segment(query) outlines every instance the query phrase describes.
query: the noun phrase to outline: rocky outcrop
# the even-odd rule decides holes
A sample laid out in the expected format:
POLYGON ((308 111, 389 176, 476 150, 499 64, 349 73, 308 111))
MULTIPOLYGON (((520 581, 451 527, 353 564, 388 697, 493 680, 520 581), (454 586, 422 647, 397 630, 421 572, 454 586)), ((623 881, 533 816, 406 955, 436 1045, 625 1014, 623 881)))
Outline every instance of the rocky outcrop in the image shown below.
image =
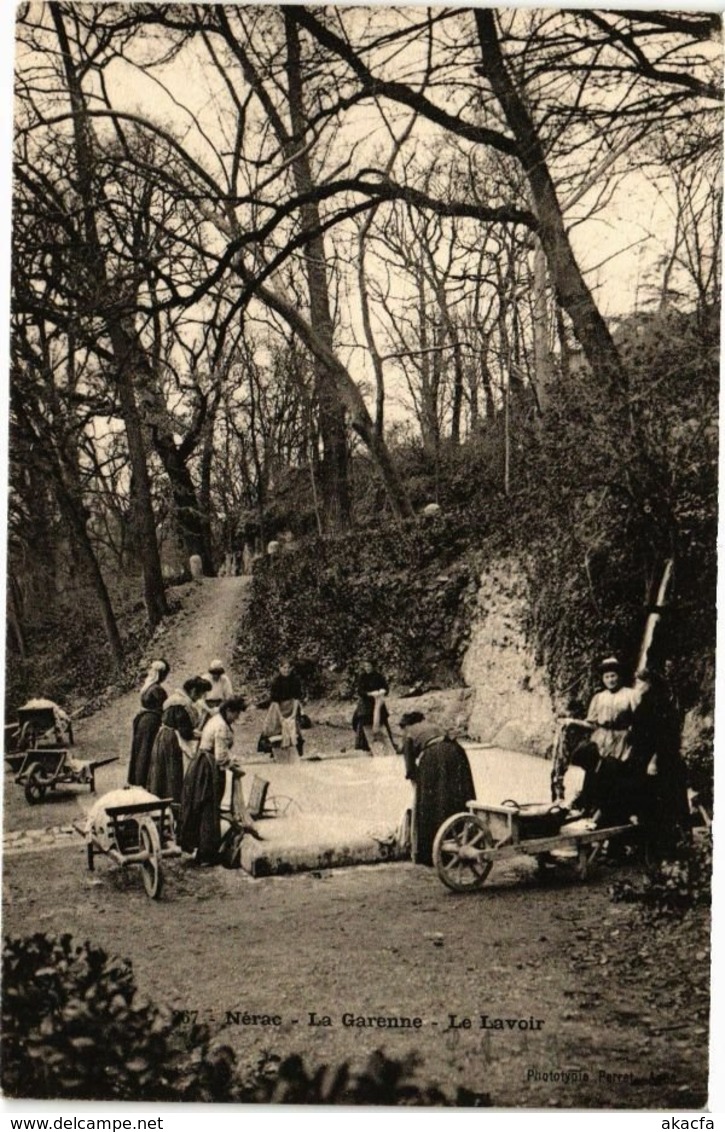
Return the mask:
POLYGON ((501 559, 490 564, 481 574, 477 609, 471 628, 470 642, 462 666, 462 674, 466 684, 473 690, 467 730, 471 738, 499 746, 543 755, 553 741, 555 726, 555 707, 545 680, 544 669, 536 663, 532 645, 527 641, 524 629, 527 594, 526 580, 519 564, 513 559, 501 559))

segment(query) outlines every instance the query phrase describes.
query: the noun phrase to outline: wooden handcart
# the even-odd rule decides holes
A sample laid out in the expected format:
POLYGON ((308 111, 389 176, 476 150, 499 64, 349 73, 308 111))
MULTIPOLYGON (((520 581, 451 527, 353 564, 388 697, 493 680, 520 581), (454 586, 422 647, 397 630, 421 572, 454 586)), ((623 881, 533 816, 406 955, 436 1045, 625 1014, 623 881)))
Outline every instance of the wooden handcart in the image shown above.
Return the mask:
POLYGON ((42 802, 47 792, 54 792, 64 786, 87 786, 92 794, 96 792, 95 773, 98 768, 118 760, 118 755, 98 760, 81 760, 71 757, 65 748, 42 748, 38 747, 26 751, 23 755, 15 777, 16 782, 24 787, 26 801, 32 805, 42 802))
POLYGON ((137 865, 141 867, 143 885, 148 897, 159 900, 163 887, 162 861, 166 858, 181 856, 181 849, 176 843, 171 799, 156 799, 152 801, 131 803, 105 807, 108 823, 104 837, 84 829, 87 846, 87 863, 90 871, 95 870, 95 857, 100 854, 110 857, 115 863, 123 867, 137 865))
MULTIPOLYGON (((637 829, 632 823, 606 828, 583 828, 583 822, 562 825, 555 833, 540 834, 545 822, 538 826, 526 821, 526 807, 517 807, 513 804, 491 805, 471 800, 467 805, 467 812, 456 814, 443 823, 436 835, 433 848, 433 862, 441 881, 455 892, 473 891, 482 887, 496 862, 523 855, 535 857, 541 870, 559 864, 573 865, 580 879, 584 880, 606 842, 621 838, 637 829)), ((536 807, 544 812, 546 807, 536 807)))
POLYGON ((57 716, 53 706, 22 706, 17 713, 17 723, 6 726, 6 741, 16 750, 26 750, 45 745, 60 747, 61 745, 72 746, 74 741, 72 721, 61 713, 57 716))
POLYGON ((16 722, 4 726, 4 754, 6 766, 17 776, 27 752, 41 747, 55 749, 72 746, 74 741, 71 718, 58 718, 53 706, 48 702, 47 706, 24 706, 18 709, 16 722))

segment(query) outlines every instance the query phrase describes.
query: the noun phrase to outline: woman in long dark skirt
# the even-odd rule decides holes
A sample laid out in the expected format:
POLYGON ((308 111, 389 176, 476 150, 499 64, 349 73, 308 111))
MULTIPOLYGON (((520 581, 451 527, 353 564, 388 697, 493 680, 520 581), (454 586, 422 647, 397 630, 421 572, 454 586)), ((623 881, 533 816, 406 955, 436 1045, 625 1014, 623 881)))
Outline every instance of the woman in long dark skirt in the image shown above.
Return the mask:
POLYGON ((196 853, 196 864, 216 864, 221 840, 221 826, 220 811, 225 785, 225 772, 216 765, 212 750, 200 750, 192 761, 184 781, 182 794, 181 815, 179 829, 179 844, 186 853, 196 853))
POLYGON ((366 728, 377 730, 384 728, 387 732, 391 743, 395 746, 389 723, 388 710, 383 696, 374 693, 388 694, 389 686, 386 677, 376 669, 370 660, 364 659, 361 663, 361 670, 357 683, 357 691, 358 699, 353 716, 352 724, 356 734, 355 750, 371 751, 365 732, 366 728))
POLYGON ((690 836, 690 820, 686 768, 680 752, 680 724, 678 714, 664 678, 653 670, 644 670, 636 675, 643 692, 640 703, 635 713, 632 731, 632 745, 633 759, 641 769, 643 792, 642 816, 648 844, 655 858, 671 857, 690 836))
POLYGON ((170 672, 170 665, 168 661, 162 657, 151 662, 148 672, 143 685, 140 691, 141 704, 143 705, 145 694, 153 687, 158 686, 162 687, 170 672))
POLYGON ((190 763, 196 752, 196 741, 200 719, 196 704, 210 688, 210 682, 198 677, 193 677, 185 682, 182 689, 172 693, 165 702, 161 725, 152 748, 147 787, 150 792, 161 798, 171 798, 176 807, 180 806, 186 762, 190 763))
POLYGON ((412 858, 414 862, 431 866, 433 844, 437 831, 446 819, 465 810, 467 801, 475 799, 475 788, 468 758, 462 746, 432 723, 428 723, 421 712, 409 712, 399 720, 404 733, 403 751, 407 778, 415 783, 415 797, 412 821, 412 858))
MULTIPOLYGON (((246 707, 243 697, 232 697, 220 705, 218 713, 211 717, 204 726, 197 753, 191 764, 184 780, 179 831, 179 843, 184 852, 195 853, 196 864, 218 864, 221 839, 221 818, 220 811, 225 789, 226 769, 240 776, 244 773, 231 759, 231 750, 234 742, 233 725, 246 707)), ((243 829, 254 830, 254 824, 241 799, 238 818, 243 829)))
POLYGON ((128 784, 146 788, 147 784, 153 746, 161 724, 163 707, 168 694, 160 684, 155 684, 142 694, 141 701, 142 707, 133 720, 131 750, 128 774, 128 784))

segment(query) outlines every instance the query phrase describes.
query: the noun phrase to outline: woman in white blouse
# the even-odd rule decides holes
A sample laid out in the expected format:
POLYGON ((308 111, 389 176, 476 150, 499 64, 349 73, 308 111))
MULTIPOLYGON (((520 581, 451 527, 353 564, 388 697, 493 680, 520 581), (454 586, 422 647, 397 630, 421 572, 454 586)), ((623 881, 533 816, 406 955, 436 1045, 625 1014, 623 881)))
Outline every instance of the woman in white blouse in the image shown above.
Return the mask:
POLYGON ((208 670, 208 678, 211 683, 211 688, 205 697, 205 701, 211 712, 217 710, 223 702, 227 701, 233 697, 233 689, 231 681, 225 671, 222 659, 213 659, 210 664, 208 670))
POLYGON ((611 656, 602 661, 600 667, 603 689, 593 696, 587 714, 587 722, 593 726, 590 740, 596 744, 601 758, 627 762, 631 752, 631 739, 630 734, 636 708, 642 697, 642 686, 631 687, 622 685, 622 666, 616 657, 611 656))
MULTIPOLYGON (((239 778, 245 773, 232 761, 231 752, 234 741, 233 725, 246 708, 243 697, 233 697, 223 702, 217 713, 209 718, 203 728, 197 754, 190 766, 184 781, 179 839, 182 850, 196 853, 197 864, 217 864, 221 837, 221 806, 224 795, 227 769, 239 778)), ((239 811, 235 816, 245 830, 255 831, 255 826, 241 797, 238 801, 239 811)))

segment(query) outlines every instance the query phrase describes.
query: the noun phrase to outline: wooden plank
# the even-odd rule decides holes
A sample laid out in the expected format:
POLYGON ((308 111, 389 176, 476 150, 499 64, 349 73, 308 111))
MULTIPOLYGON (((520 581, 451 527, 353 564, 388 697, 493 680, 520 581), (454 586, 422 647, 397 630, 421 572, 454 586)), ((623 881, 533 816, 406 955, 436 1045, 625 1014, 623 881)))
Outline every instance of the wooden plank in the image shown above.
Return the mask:
POLYGON ((120 756, 110 756, 103 759, 97 760, 91 760, 87 761, 83 760, 77 760, 94 769, 119 761, 120 756))
POLYGON ((512 806, 506 806, 496 805, 474 801, 469 801, 466 804, 468 810, 475 813, 486 813, 502 815, 516 815, 519 811, 512 806))
POLYGON ((578 848, 583 845, 596 843, 614 838, 626 832, 639 828, 631 824, 626 825, 575 833, 568 835, 564 833, 550 837, 533 839, 480 851, 476 855, 482 860, 496 861, 520 855, 535 855, 568 845, 578 848))
POLYGON ((105 811, 110 817, 118 817, 131 816, 142 813, 150 813, 165 809, 171 805, 173 799, 161 799, 154 801, 140 802, 106 808, 105 811))

